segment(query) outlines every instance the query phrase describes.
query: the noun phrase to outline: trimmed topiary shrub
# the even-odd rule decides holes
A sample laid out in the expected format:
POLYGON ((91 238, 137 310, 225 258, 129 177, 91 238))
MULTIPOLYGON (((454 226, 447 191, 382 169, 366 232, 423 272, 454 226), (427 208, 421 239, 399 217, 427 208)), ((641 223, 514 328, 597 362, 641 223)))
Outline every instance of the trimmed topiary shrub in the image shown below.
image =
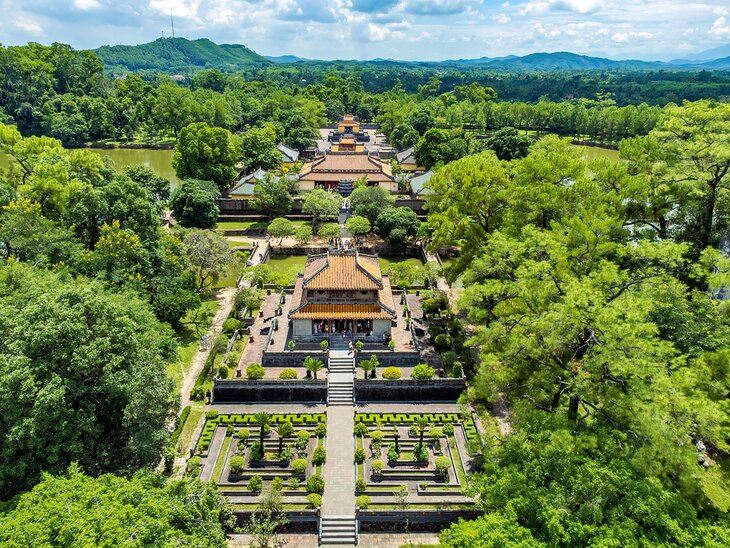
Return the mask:
POLYGON ((434 463, 437 471, 442 475, 446 475, 448 471, 451 466, 451 462, 449 458, 444 456, 440 456, 435 459, 434 463))
POLYGON ((362 492, 366 490, 367 488, 367 482, 363 479, 357 479, 356 482, 356 491, 358 492, 362 492))
POLYGON ((434 337, 434 346, 439 349, 443 349, 443 350, 451 348, 452 342, 451 338, 448 334, 442 333, 434 337))
POLYGON ((429 454, 428 450, 425 446, 425 443, 424 446, 417 448, 419 449, 415 452, 416 460, 420 462, 427 462, 429 459, 429 454))
POLYGON ((358 508, 363 509, 367 509, 371 503, 371 498, 367 495, 361 495, 357 497, 356 502, 358 508))
POLYGON ((316 465, 323 464, 326 462, 326 451, 323 447, 319 446, 314 449, 312 459, 312 463, 316 465))
POLYGON ((324 491, 325 485, 324 480, 322 476, 318 474, 314 474, 308 478, 306 485, 307 493, 316 493, 321 495, 324 491))
POLYGON ((365 452, 363 448, 356 448, 354 454, 354 459, 357 464, 362 464, 365 460, 366 456, 365 452))
POLYGON ((396 367, 388 367, 383 370, 382 375, 383 379, 393 380, 401 378, 401 370, 396 367))
POLYGON ((324 437, 326 434, 327 428, 326 430, 326 425, 323 423, 319 423, 315 428, 315 435, 318 437, 324 437))
POLYGON ((245 461, 243 456, 235 455, 230 460, 230 468, 231 472, 238 474, 244 466, 245 461))
POLYGON ((306 497, 310 507, 315 509, 321 507, 322 497, 320 494, 315 493, 311 493, 306 497))
POLYGON ((229 375, 229 370, 227 366, 223 365, 221 365, 218 369, 218 378, 223 379, 227 379, 229 375))
POLYGON ((263 366, 259 364, 250 364, 246 370, 246 375, 249 380, 258 380, 263 378, 265 374, 265 370, 263 366))
POLYGON ((430 379, 434 376, 435 372, 433 368, 426 364, 418 364, 413 368, 412 375, 413 378, 423 380, 430 379))
POLYGON ((248 490, 252 492, 260 492, 263 487, 263 481, 261 475, 252 476, 247 485, 248 490))
POLYGON ((279 379, 296 379, 298 376, 296 370, 295 370, 291 368, 287 368, 283 370, 282 370, 279 375, 279 379))
POLYGON ((368 431, 369 431, 368 426, 361 422, 359 422, 355 424, 354 429, 354 434, 357 436, 363 436, 367 435, 368 431))
POLYGON ((249 430, 245 428, 240 428, 236 433, 237 437, 242 441, 245 442, 250 436, 250 432, 249 430))
POLYGON ((453 363, 452 370, 452 374, 454 378, 459 378, 463 377, 464 373, 463 366, 461 362, 457 361, 453 363))
POLYGON ((370 437, 373 442, 381 442, 384 438, 384 432, 381 430, 375 430, 370 433, 370 437))
POLYGON ((409 433, 414 436, 419 435, 419 429, 417 424, 412 424, 409 428, 409 433))
POLYGON ((443 427, 443 433, 446 435, 453 435, 454 431, 454 425, 451 423, 445 423, 443 427))
POLYGON ((213 409, 206 411, 206 418, 209 420, 213 420, 218 418, 219 414, 218 410, 213 409))
POLYGON ((376 474, 378 474, 382 472, 385 466, 385 462, 379 459, 376 459, 371 462, 371 466, 373 470, 376 474))
POLYGON ((271 482, 271 489, 279 491, 283 489, 283 479, 280 477, 275 477, 271 482))
POLYGON ((222 331, 228 334, 232 334, 238 329, 242 326, 240 321, 234 318, 229 318, 224 321, 222 327, 222 331))
POLYGON ((292 469, 295 474, 300 475, 305 473, 307 468, 307 463, 306 459, 299 458, 292 461, 291 462, 292 469))

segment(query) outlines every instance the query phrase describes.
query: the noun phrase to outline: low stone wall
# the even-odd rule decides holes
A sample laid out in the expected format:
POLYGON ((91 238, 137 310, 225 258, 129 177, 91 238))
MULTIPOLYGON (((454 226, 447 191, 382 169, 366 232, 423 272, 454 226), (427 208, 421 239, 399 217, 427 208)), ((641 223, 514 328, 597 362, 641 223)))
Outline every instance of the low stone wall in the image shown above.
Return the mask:
POLYGON ((327 385, 325 380, 257 380, 253 381, 236 379, 226 380, 216 379, 214 383, 213 392, 213 403, 276 402, 326 402, 327 385))
POLYGON ((373 355, 377 356, 380 368, 393 366, 398 367, 413 367, 423 362, 419 353, 415 352, 396 352, 388 350, 369 350, 365 348, 356 355, 356 363, 369 359, 373 355))
POLYGON ((484 514, 484 510, 472 509, 448 510, 358 510, 358 516, 361 532, 383 532, 385 523, 389 525, 386 529, 404 530, 407 526, 409 531, 441 531, 445 525, 457 522, 459 518, 474 519, 484 514))
POLYGON ((264 352, 262 359, 262 365, 265 367, 302 367, 307 356, 314 355, 326 363, 326 356, 317 356, 319 353, 311 351, 307 352, 302 352, 292 351, 290 352, 264 352))
POLYGON ((361 402, 396 401, 444 401, 455 402, 466 387, 465 379, 443 379, 421 380, 409 379, 389 380, 371 379, 373 380, 356 379, 354 389, 356 401, 361 402))
MULTIPOLYGON (((309 533, 316 534, 318 531, 319 517, 319 509, 303 510, 288 510, 286 509, 281 512, 286 515, 288 522, 277 529, 277 533, 309 533)), ((249 522, 253 514, 259 511, 254 509, 248 510, 239 510, 233 511, 236 518, 236 523, 239 527, 249 522)))

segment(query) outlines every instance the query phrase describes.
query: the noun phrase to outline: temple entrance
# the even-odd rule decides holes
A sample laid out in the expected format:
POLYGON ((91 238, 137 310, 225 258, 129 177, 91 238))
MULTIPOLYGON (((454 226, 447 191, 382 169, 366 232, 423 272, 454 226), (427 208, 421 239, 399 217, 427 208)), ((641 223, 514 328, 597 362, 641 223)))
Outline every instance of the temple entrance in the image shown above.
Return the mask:
POLYGON ((357 320, 312 320, 312 334, 323 336, 335 334, 349 335, 361 335, 368 336, 372 335, 372 320, 368 319, 359 319, 357 320))

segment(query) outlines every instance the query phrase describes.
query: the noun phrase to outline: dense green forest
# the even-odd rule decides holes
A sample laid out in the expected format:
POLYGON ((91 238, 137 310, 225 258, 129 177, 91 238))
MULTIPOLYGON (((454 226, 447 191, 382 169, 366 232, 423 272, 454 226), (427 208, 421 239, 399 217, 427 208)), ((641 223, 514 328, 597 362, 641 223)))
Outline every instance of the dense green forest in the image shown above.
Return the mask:
POLYGON ((428 223, 433 232, 433 246, 460 244, 463 256, 447 272, 452 279, 462 275, 465 290, 460 302, 474 328, 471 344, 480 349, 481 364, 474 372, 469 395, 490 409, 507 404, 510 435, 494 425, 483 469, 471 487, 488 516, 454 526, 441 537, 448 546, 726 546, 730 540, 730 477, 727 460, 730 440, 730 321, 726 304, 713 301, 706 287, 728 284, 728 261, 714 247, 728 228, 727 173, 730 163, 730 105, 697 103, 670 109, 650 135, 622 141, 622 164, 600 158, 587 166, 577 151, 553 136, 534 144, 525 158, 504 165, 490 151, 449 163, 432 180, 428 223))
POLYGON ((730 96, 730 76, 708 72, 570 72, 502 73, 470 68, 414 68, 372 64, 316 63, 254 67, 230 74, 214 70, 195 71, 184 83, 176 83, 160 72, 116 78, 105 76, 103 62, 92 52, 76 51, 67 46, 31 44, 27 46, 0 48, 0 118, 16 125, 23 135, 46 135, 60 139, 65 146, 78 146, 84 142, 100 140, 150 142, 173 137, 188 124, 201 121, 237 132, 256 125, 272 124, 278 140, 301 150, 311 144, 317 128, 349 112, 358 115, 363 122, 378 122, 396 147, 412 145, 432 127, 452 131, 461 140, 462 129, 481 134, 507 126, 540 130, 605 142, 616 142, 626 137, 646 134, 656 123, 661 107, 667 103, 730 96))

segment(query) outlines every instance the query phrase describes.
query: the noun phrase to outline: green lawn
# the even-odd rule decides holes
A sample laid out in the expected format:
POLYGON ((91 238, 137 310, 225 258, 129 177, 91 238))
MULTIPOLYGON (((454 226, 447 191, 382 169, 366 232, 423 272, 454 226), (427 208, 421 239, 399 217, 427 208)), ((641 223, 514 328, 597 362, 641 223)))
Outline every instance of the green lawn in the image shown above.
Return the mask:
POLYGON ((248 247, 252 246, 252 242, 245 240, 237 238, 229 237, 230 238, 226 238, 231 246, 232 247, 241 247, 243 246, 248 247))
POLYGON ((193 358, 199 347, 200 337, 206 333, 212 322, 218 307, 218 302, 215 298, 202 301, 200 308, 193 312, 189 312, 175 329, 178 340, 178 359, 168 364, 167 371, 174 382, 176 392, 180 390, 184 374, 189 370, 193 358))
POLYGON ((243 230, 253 228, 265 228, 269 225, 264 222, 237 222, 228 221, 224 222, 221 222, 216 225, 216 230, 220 231, 229 230, 243 230))
POLYGON ((224 275, 219 278, 213 286, 214 289, 219 289, 231 287, 235 287, 238 280, 242 272, 242 265, 238 261, 234 261, 227 269, 224 275))
POLYGON ((192 447, 192 439, 197 425, 205 411, 206 404, 202 402, 191 402, 191 410, 181 432, 177 445, 177 449, 178 455, 183 455, 184 452, 187 457, 187 448, 192 447))

